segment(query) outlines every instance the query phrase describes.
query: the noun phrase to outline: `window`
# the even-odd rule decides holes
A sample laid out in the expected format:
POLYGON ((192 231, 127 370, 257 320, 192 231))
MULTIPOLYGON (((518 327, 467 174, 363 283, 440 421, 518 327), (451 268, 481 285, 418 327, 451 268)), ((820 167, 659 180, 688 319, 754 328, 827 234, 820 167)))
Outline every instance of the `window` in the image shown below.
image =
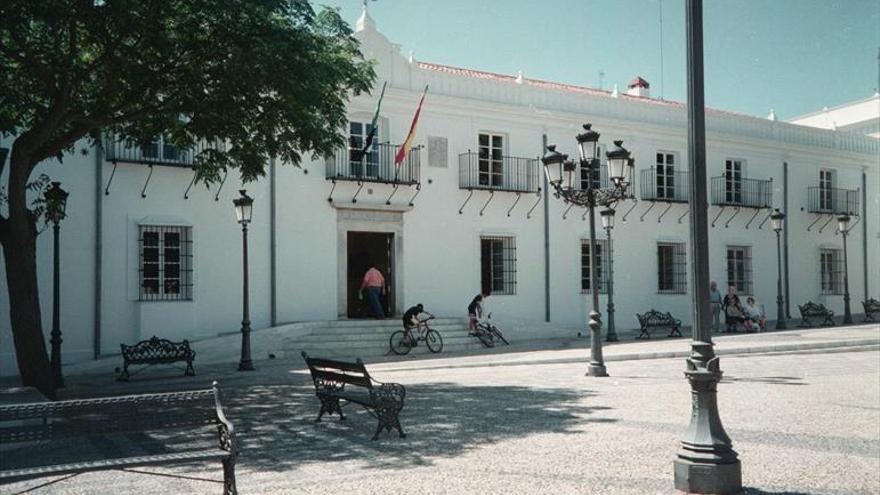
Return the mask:
POLYGON ((725 191, 725 202, 728 204, 741 204, 743 201, 743 160, 738 160, 729 159, 725 161, 725 173, 724 177, 725 191))
POLYGON ((673 153, 659 152, 656 155, 656 193, 658 199, 674 199, 676 186, 674 169, 675 167, 675 157, 673 153))
POLYGON ((820 249, 820 289, 822 294, 831 295, 838 295, 843 294, 842 279, 843 270, 842 267, 842 254, 840 249, 820 249))
POLYGON ((481 287, 484 292, 488 291, 494 294, 515 294, 516 282, 516 258, 515 241, 514 237, 490 236, 480 238, 481 250, 481 287))
MULTIPOLYGON (((608 271, 609 253, 607 240, 596 240, 596 257, 598 258, 597 269, 597 281, 600 295, 607 293, 608 277, 608 271)), ((590 243, 589 239, 581 239, 581 293, 590 293, 592 289, 591 276, 591 265, 592 259, 590 255, 590 243)))
POLYGON ((822 211, 832 211, 833 207, 833 183, 834 175, 832 170, 826 169, 821 169, 819 172, 819 209, 822 211))
POLYGON ((192 240, 190 227, 168 226, 140 226, 140 266, 139 271, 140 289, 139 296, 140 300, 192 300, 192 240))
POLYGON ((597 157, 599 160, 599 165, 591 171, 584 164, 580 164, 580 190, 586 190, 591 187, 597 189, 602 187, 601 172, 606 166, 603 158, 605 155, 605 145, 597 144, 597 157))
POLYGON ((734 286, 738 293, 748 295, 753 294, 753 290, 751 264, 751 251, 749 246, 727 246, 727 278, 728 286, 734 286))
POLYGON ((478 180, 480 185, 487 186, 496 186, 500 187, 504 185, 503 174, 503 136, 497 134, 479 133, 479 152, 478 156, 479 164, 478 180))
MULTIPOLYGON (((349 143, 349 163, 351 175, 355 177, 377 177, 379 173, 379 156, 378 148, 372 144, 367 153, 362 153, 368 137, 373 128, 372 124, 359 122, 350 122, 349 143)), ((377 136, 374 135, 373 143, 377 143, 377 136)), ((377 135, 379 130, 377 126, 375 132, 377 135)))
POLYGON ((663 242, 657 244, 658 292, 662 294, 686 294, 687 290, 686 273, 686 257, 685 244, 681 243, 673 243, 663 242))
POLYGON ((186 158, 181 156, 182 154, 177 147, 168 142, 166 136, 158 136, 142 147, 141 150, 143 157, 149 159, 161 159, 165 161, 177 161, 186 158))

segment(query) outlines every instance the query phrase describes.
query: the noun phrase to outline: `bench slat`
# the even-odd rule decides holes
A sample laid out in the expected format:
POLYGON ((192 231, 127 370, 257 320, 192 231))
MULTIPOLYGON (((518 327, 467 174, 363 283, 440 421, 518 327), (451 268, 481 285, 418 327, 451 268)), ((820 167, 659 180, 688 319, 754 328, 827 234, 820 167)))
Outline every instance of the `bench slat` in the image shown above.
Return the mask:
POLYGON ((14 405, 0 406, 0 421, 6 421, 26 419, 73 416, 94 413, 107 414, 108 408, 120 413, 128 411, 137 411, 137 405, 145 405, 162 408, 170 408, 176 406, 183 406, 196 401, 213 401, 214 396, 212 390, 195 390, 191 391, 151 394, 133 395, 90 399, 18 404, 14 405))
POLYGON ((219 459, 229 457, 230 453, 220 449, 207 449, 197 451, 179 452, 154 455, 92 461, 50 466, 44 466, 0 471, 0 479, 6 480, 18 478, 46 475, 102 470, 115 467, 134 466, 191 461, 219 459))
POLYGON ((310 366, 324 368, 337 369, 348 372, 358 372, 363 374, 367 374, 365 366, 361 363, 351 363, 321 358, 313 358, 309 357, 307 361, 310 366))
POLYGON ((369 376, 362 376, 346 374, 322 369, 312 368, 311 371, 314 380, 323 380, 335 382, 344 383, 367 388, 372 388, 372 383, 369 376))

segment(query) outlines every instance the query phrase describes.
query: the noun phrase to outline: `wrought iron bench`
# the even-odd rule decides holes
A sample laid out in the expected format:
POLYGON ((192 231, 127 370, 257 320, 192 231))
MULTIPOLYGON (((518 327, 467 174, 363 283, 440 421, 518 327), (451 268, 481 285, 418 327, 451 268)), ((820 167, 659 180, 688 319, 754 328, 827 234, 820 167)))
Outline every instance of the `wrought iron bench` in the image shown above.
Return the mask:
POLYGON ((33 403, 0 406, 0 484, 46 476, 106 470, 115 470, 128 467, 213 460, 220 461, 223 467, 224 495, 236 494, 235 464, 238 453, 233 427, 224 415, 216 381, 210 389, 168 393, 148 394, 79 400, 33 403))
POLYGON ((650 329, 661 327, 669 328, 670 331, 667 337, 682 336, 680 331, 681 321, 675 318, 669 312, 663 313, 653 309, 643 314, 635 314, 640 324, 641 333, 636 337, 637 339, 646 338, 650 338, 650 329))
POLYGON ((130 365, 142 365, 171 364, 177 362, 186 362, 186 368, 183 376, 195 376, 193 361, 195 357, 195 353, 190 347, 188 340, 180 342, 174 342, 154 336, 131 346, 124 344, 120 344, 124 361, 122 373, 118 376, 117 381, 128 381, 130 377, 128 369, 130 365))
POLYGON ((798 305, 802 320, 800 327, 806 327, 813 326, 812 321, 813 318, 823 318, 821 325, 824 326, 832 326, 836 324, 833 320, 834 312, 826 308, 824 305, 815 303, 809 301, 803 305, 798 305))
POLYGON ((874 315, 876 314, 880 314, 880 301, 872 298, 862 302, 864 310, 864 322, 872 321, 872 322, 876 321, 874 315))
POLYGON ((395 383, 381 383, 371 377, 360 359, 353 363, 317 358, 310 358, 305 351, 301 353, 310 371, 321 406, 316 422, 325 414, 339 413, 340 420, 344 420, 342 407, 350 403, 360 404, 379 421, 372 440, 376 440, 383 428, 390 432, 392 428, 397 430, 401 438, 406 436, 399 421, 399 414, 403 407, 406 391, 403 385, 395 383))

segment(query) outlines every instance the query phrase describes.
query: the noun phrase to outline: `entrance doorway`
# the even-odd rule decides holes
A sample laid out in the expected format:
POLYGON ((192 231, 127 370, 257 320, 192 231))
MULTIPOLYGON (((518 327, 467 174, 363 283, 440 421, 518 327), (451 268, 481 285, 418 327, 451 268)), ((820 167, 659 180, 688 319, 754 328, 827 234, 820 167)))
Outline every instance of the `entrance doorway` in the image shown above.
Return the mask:
POLYGON ((351 318, 365 318, 373 316, 366 298, 362 300, 358 297, 361 283, 364 275, 372 263, 381 271, 385 279, 386 287, 386 294, 381 297, 381 303, 387 317, 395 314, 394 299, 393 244, 395 235, 391 233, 348 231, 347 236, 347 316, 351 318))

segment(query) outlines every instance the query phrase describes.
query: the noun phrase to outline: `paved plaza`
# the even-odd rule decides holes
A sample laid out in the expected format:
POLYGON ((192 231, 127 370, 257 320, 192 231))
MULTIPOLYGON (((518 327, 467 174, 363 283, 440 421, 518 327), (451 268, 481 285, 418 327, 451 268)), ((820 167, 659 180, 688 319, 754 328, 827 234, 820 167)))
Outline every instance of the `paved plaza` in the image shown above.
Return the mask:
MULTIPOLYGON (((242 494, 351 493, 463 493, 645 494, 672 493, 672 462, 690 414, 690 396, 682 358, 608 360, 609 378, 585 378, 586 355, 580 348, 367 364, 377 380, 403 383, 408 389, 402 420, 408 438, 383 433, 378 441, 370 441, 376 420, 351 405, 345 422, 333 418, 314 424, 318 404, 307 372, 297 360, 260 361, 254 374, 204 373, 191 379, 141 376, 130 383, 96 388, 105 377, 72 377, 69 396, 159 389, 176 381, 192 388, 207 386, 212 374, 221 380, 228 415, 238 431, 243 450, 238 465, 238 487, 242 494)), ((722 355, 723 379, 718 401, 724 423, 742 460, 744 484, 749 494, 880 494, 880 352, 876 345, 768 352, 758 349, 761 339, 817 340, 823 330, 803 331, 719 339, 719 350, 750 347, 755 353, 722 355)), ((219 463, 81 474, 70 478, 44 478, 0 487, 0 493, 18 493, 57 480, 31 493, 99 494, 116 493, 221 493, 222 472, 219 463)), ((651 348, 673 353, 687 347, 684 339, 612 346, 608 357, 642 353, 651 348)), ((866 334, 877 336, 878 328, 861 327, 866 334)))

